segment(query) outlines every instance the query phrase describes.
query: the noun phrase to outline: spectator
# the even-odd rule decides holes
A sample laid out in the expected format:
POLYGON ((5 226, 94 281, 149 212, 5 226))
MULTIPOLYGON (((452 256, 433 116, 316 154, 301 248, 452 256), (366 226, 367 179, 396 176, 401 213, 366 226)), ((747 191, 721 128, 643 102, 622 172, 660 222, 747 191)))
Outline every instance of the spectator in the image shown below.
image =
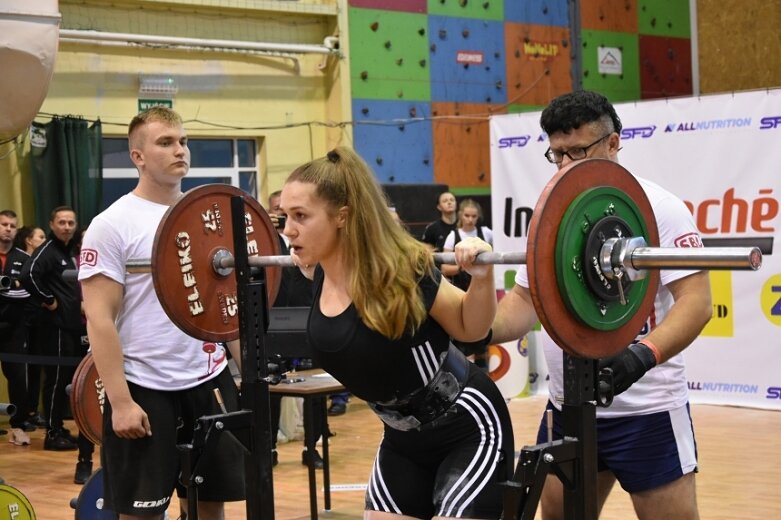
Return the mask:
MULTIPOLYGON (((458 221, 457 228, 450 232, 445 239, 443 246, 443 251, 448 252, 454 251, 455 245, 465 238, 470 237, 477 237, 493 246, 493 237, 492 230, 486 226, 481 225, 482 217, 482 210, 479 204, 472 199, 465 199, 459 204, 458 215, 458 221)), ((450 277, 453 284, 465 291, 467 290, 471 277, 456 265, 444 264, 441 268, 443 274, 450 277)))
MULTIPOLYGON (((42 366, 35 364, 27 364, 27 401, 30 406, 27 422, 37 427, 46 428, 48 424, 47 420, 40 414, 38 408, 41 398, 41 380, 42 366)), ((24 313, 27 328, 27 353, 33 355, 44 355, 35 348, 39 343, 35 336, 44 326, 41 321, 44 310, 40 305, 31 298, 27 298, 24 313)), ((14 245, 18 249, 25 252, 30 257, 33 253, 46 239, 46 234, 42 228, 31 226, 24 226, 18 229, 14 245)))
MULTIPOLYGON (((13 246, 17 231, 17 215, 12 209, 0 210, 0 276, 7 277, 9 288, 0 289, 0 353, 16 354, 21 355, 26 353, 28 325, 26 321, 25 308, 30 294, 17 282, 23 267, 29 258, 26 252, 13 246)), ((35 426, 27 421, 32 407, 28 401, 26 375, 26 367, 24 363, 1 361, 2 371, 7 380, 9 401, 16 407, 16 413, 10 419, 9 442, 16 445, 29 445, 31 441, 27 432, 36 430, 35 426)))
POLYGON ((430 246, 434 252, 439 252, 443 251, 444 242, 449 233, 456 229, 457 220, 456 215, 456 197, 451 193, 446 191, 438 195, 436 208, 440 213, 439 219, 427 225, 422 236, 422 241, 430 246))
MULTIPOLYGON (((34 300, 40 303, 45 310, 42 314, 41 325, 36 332, 38 345, 37 349, 45 355, 65 358, 80 357, 86 353, 86 348, 81 345, 81 338, 85 332, 82 320, 80 291, 77 281, 63 280, 62 271, 76 269, 75 259, 78 254, 78 245, 75 235, 77 225, 76 214, 71 207, 61 206, 52 210, 49 224, 51 231, 45 242, 35 250, 29 262, 25 264, 20 279, 34 300)), ((64 389, 72 379, 75 367, 71 365, 58 364, 44 366, 43 402, 48 422, 47 433, 44 442, 44 450, 77 450, 76 440, 64 426, 64 420, 68 411, 68 398, 64 389)))

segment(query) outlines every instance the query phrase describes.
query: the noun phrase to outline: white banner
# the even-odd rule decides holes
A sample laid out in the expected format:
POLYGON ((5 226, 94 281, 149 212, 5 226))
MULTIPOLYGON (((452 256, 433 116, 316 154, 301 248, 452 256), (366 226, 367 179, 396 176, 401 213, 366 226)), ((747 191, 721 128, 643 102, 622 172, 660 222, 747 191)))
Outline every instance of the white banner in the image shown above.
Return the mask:
MULTIPOLYGON (((685 351, 691 402, 735 405, 781 409, 781 258, 773 252, 774 240, 780 235, 781 151, 781 89, 691 98, 616 104, 617 113, 623 122, 621 164, 637 175, 655 182, 681 197, 692 210, 705 246, 761 246, 764 252, 763 267, 757 272, 735 271, 711 271, 714 316, 698 339, 685 351)), ((539 126, 539 112, 491 117, 492 196, 494 248, 501 251, 525 251, 529 221, 538 196, 556 170, 543 156, 549 145, 539 126)), ((545 391, 545 373, 533 365, 529 367, 532 393, 545 391)), ((511 288, 513 283, 514 269, 497 266, 497 287, 511 288)), ((535 354, 532 332, 528 358, 544 359, 541 352, 535 354)))

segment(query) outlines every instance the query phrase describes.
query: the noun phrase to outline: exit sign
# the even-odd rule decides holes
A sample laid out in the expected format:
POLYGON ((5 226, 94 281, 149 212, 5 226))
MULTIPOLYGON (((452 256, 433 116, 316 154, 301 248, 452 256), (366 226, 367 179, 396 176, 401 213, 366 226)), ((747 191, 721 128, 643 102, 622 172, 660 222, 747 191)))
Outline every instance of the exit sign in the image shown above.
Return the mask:
POLYGON ((138 99, 138 111, 140 112, 148 109, 153 107, 160 106, 168 108, 173 108, 173 99, 138 99))

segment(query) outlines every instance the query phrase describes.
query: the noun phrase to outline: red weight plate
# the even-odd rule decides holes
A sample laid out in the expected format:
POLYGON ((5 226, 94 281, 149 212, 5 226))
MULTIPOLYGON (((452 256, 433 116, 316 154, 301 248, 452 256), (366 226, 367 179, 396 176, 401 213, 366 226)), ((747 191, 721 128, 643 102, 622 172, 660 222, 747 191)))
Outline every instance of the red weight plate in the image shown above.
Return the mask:
POLYGON ((92 354, 88 352, 77 367, 73 377, 70 396, 70 403, 74 418, 80 432, 95 445, 101 445, 103 422, 103 407, 105 400, 105 392, 103 384, 94 362, 92 354))
POLYGON ((562 297, 556 274, 555 254, 559 226, 567 210, 577 196, 589 189, 597 187, 611 187, 622 191, 628 195, 636 205, 648 229, 649 246, 658 247, 659 239, 654 214, 649 201, 638 181, 625 169, 617 163, 602 159, 592 159, 576 163, 572 167, 560 169, 546 186, 536 205, 530 224, 527 252, 527 263, 531 295, 537 315, 551 338, 564 350, 572 355, 587 358, 602 358, 616 354, 628 346, 639 332, 652 310, 659 279, 658 270, 649 270, 650 283, 635 315, 624 326, 611 331, 599 331, 584 324, 569 311, 562 297))
MULTIPOLYGON (((218 251, 233 252, 233 236, 231 216, 231 197, 240 196, 244 199, 246 211, 245 218, 249 256, 275 256, 280 254, 278 234, 266 212, 256 200, 238 188, 221 184, 211 184, 198 187, 189 191, 167 211, 156 233, 151 260, 151 267, 156 293, 166 314, 181 330, 195 338, 215 342, 222 342, 239 338, 238 306, 237 289, 234 271, 222 275, 213 268, 213 256, 218 251)), ((281 280, 281 269, 266 267, 268 302, 274 302, 281 280)))

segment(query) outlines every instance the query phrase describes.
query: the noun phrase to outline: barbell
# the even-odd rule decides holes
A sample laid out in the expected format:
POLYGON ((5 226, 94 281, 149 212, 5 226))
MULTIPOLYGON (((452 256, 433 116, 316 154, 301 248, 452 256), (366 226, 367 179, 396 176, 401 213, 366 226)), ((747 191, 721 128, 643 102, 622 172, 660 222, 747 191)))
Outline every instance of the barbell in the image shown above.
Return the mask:
MULTIPOLYGON (((638 181, 619 164, 604 160, 589 160, 557 173, 548 183, 535 208, 529 229, 527 252, 488 252, 477 255, 476 264, 527 264, 531 295, 538 317, 556 343, 571 354, 589 358, 599 358, 614 354, 631 342, 651 312, 660 269, 726 269, 757 270, 763 261, 759 248, 661 248, 651 205, 638 181)), ((233 269, 233 234, 229 219, 231 197, 240 196, 246 205, 244 218, 250 267, 266 269, 268 300, 273 303, 281 280, 281 268, 294 266, 291 256, 280 256, 279 236, 270 218, 256 200, 237 188, 225 185, 206 185, 190 190, 166 212, 156 232, 151 259, 137 259, 127 262, 128 273, 151 273, 158 299, 173 323, 193 337, 214 342, 238 339, 238 301, 233 269)), ((455 264, 455 253, 434 253, 437 263, 455 264)))
MULTIPOLYGON (((591 359, 614 355, 633 340, 651 312, 658 282, 658 269, 728 269, 757 270, 763 261, 759 248, 661 248, 650 203, 635 178, 616 163, 592 159, 557 173, 546 187, 535 208, 529 229, 527 252, 485 252, 477 256, 476 264, 527 265, 532 299, 538 317, 556 343, 570 354, 591 359)), ((191 336, 208 341, 228 341, 239 337, 237 287, 232 271, 234 266, 232 225, 228 216, 232 197, 240 196, 245 204, 245 228, 250 267, 265 268, 269 301, 273 303, 281 278, 281 268, 295 266, 290 256, 280 256, 279 236, 268 215, 255 199, 233 186, 209 185, 192 189, 167 211, 157 229, 151 259, 131 260, 126 263, 127 273, 151 273, 158 299, 173 323, 191 336)), ((89 353, 76 370, 71 405, 82 432, 97 445, 101 443, 101 417, 106 392, 89 353)), ((455 253, 434 253, 437 263, 455 264, 455 253)))

